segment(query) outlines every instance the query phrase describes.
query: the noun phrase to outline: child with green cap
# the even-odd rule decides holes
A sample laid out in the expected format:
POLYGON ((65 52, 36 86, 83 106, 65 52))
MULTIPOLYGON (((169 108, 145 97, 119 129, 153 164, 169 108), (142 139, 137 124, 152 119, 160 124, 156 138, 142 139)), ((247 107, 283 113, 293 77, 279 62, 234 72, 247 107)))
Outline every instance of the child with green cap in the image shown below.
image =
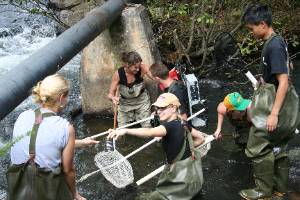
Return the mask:
POLYGON ((221 138, 222 136, 221 132, 224 119, 225 115, 229 118, 230 122, 234 128, 233 137, 235 141, 235 143, 239 146, 244 147, 246 146, 248 137, 249 129, 251 125, 249 113, 249 110, 251 106, 251 100, 242 98, 242 95, 237 92, 234 92, 229 94, 225 97, 223 102, 219 103, 218 108, 217 106, 218 118, 217 128, 214 134, 217 139, 221 138))

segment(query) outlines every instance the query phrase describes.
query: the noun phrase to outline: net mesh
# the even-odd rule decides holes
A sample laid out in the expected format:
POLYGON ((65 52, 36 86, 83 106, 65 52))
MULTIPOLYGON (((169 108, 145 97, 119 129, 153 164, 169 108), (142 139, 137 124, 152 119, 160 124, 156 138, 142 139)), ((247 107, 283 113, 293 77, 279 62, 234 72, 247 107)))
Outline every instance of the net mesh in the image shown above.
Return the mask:
POLYGON ((96 165, 99 169, 105 178, 110 182, 116 187, 119 188, 123 188, 128 185, 132 183, 134 179, 133 171, 131 166, 128 160, 121 154, 116 150, 112 151, 104 151, 100 152, 95 156, 94 160, 96 165))
MULTIPOLYGON (((134 182, 134 176, 133 171, 131 165, 127 159, 121 154, 116 150, 113 151, 104 151, 100 152, 95 156, 94 160, 96 165, 99 169, 105 178, 110 182, 116 187, 119 188, 123 188, 128 185, 134 182)), ((207 144, 203 145, 199 148, 197 148, 197 151, 199 151, 202 157, 206 155, 211 148, 211 144, 209 141, 207 144)), ((210 136, 204 133, 202 133, 203 136, 206 142, 211 136, 210 136)))
MULTIPOLYGON (((200 153, 202 157, 206 156, 208 152, 211 148, 211 142, 209 142, 205 145, 204 145, 199 148, 196 149, 200 152, 200 153)), ((210 135, 208 135, 204 133, 202 133, 202 135, 204 138, 206 142, 207 140, 209 136, 210 135)))

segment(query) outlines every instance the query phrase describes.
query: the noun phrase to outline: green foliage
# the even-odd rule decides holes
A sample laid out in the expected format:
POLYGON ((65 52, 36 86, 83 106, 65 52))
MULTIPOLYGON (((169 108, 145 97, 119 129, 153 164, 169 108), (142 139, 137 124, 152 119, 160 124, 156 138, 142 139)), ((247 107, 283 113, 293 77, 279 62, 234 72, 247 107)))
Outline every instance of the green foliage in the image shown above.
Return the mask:
POLYGON ((209 24, 213 24, 215 21, 211 15, 205 12, 197 18, 196 21, 199 23, 209 24))
POLYGON ((188 4, 179 4, 177 12, 179 13, 177 14, 183 15, 187 15, 188 13, 188 8, 189 10, 188 4))
POLYGON ((8 152, 14 144, 15 144, 26 136, 30 136, 31 134, 31 132, 27 132, 27 134, 16 137, 14 140, 7 143, 3 145, 0 149, 0 157, 1 157, 7 154, 8 152))
POLYGON ((238 46, 242 55, 245 56, 251 55, 252 53, 257 52, 260 46, 262 46, 263 42, 264 41, 258 41, 254 38, 248 35, 247 36, 243 38, 241 42, 238 42, 238 46))
MULTIPOLYGON (((275 31, 282 35, 287 40, 290 47, 300 47, 299 39, 300 15, 295 14, 300 12, 300 8, 296 0, 240 0, 242 1, 231 0, 147 0, 147 7, 150 13, 150 18, 155 36, 156 42, 159 48, 163 58, 167 62, 177 62, 179 59, 173 59, 177 54, 177 58, 182 59, 182 55, 188 55, 195 67, 199 69, 206 65, 211 66, 213 58, 212 54, 212 50, 214 46, 214 41, 220 32, 227 32, 231 33, 237 42, 242 58, 238 58, 250 63, 259 56, 264 41, 258 41, 248 34, 240 23, 241 16, 246 6, 255 3, 267 4, 272 6, 273 24, 275 31)), ((237 54, 234 56, 241 56, 237 54)))
POLYGON ((24 11, 30 14, 41 15, 48 17, 52 19, 64 27, 68 27, 68 25, 61 21, 59 16, 57 15, 57 11, 53 8, 50 6, 48 1, 34 0, 2 0, 4 6, 5 4, 14 6, 20 11, 24 11))
POLYGON ((41 11, 37 8, 33 8, 28 11, 32 14, 37 14, 41 11))
POLYGON ((293 34, 291 38, 290 44, 294 47, 298 47, 300 43, 298 35, 293 34))

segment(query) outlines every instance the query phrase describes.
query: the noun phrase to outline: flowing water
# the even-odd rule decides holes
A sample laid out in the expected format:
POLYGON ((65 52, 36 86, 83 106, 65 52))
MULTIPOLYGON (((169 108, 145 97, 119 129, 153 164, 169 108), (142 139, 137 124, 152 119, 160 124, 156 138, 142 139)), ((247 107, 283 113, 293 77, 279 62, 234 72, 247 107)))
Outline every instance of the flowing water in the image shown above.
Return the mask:
MULTIPOLYGON (((245 156, 242 150, 235 146, 231 136, 232 128, 226 120, 223 127, 223 133, 226 135, 222 141, 213 141, 212 148, 203 162, 204 177, 205 179, 202 192, 193 199, 206 200, 239 200, 238 191, 247 187, 253 184, 251 167, 251 163, 245 156)), ((8 13, 5 19, 1 16, 0 25, 0 75, 4 74, 31 54, 55 38, 55 31, 50 21, 40 18, 24 15, 19 15, 8 13)), ((114 120, 110 117, 72 115, 73 111, 79 110, 80 106, 79 75, 80 55, 78 55, 71 61, 59 72, 65 76, 71 81, 72 87, 69 105, 63 115, 75 124, 77 138, 83 138, 106 130, 112 126, 114 120)), ((79 192, 88 199, 93 200, 127 199, 132 200, 137 194, 151 191, 154 187, 159 177, 156 177, 139 187, 131 186, 124 189, 117 189, 107 181, 100 173, 77 185, 79 192)), ((201 81, 201 94, 207 100, 208 106, 208 118, 207 127, 200 130, 211 134, 215 131, 217 117, 216 114, 216 108, 219 103, 227 93, 242 89, 238 86, 230 86, 221 80, 212 80, 206 79, 201 81)), ((129 159, 134 171, 135 181, 157 168, 164 163, 164 156, 160 144, 154 144, 129 159)), ((76 175, 78 180, 83 175, 98 169, 94 163, 94 157, 96 153, 104 150, 104 138, 100 138, 100 144, 90 147, 81 149, 77 149, 75 154, 76 175)), ((295 200, 300 198, 296 193, 300 193, 300 159, 299 155, 300 151, 300 136, 298 135, 290 142, 289 149, 289 156, 291 161, 290 176, 290 190, 296 195, 295 200)), ((14 123, 18 115, 23 111, 34 106, 31 102, 31 98, 28 98, 4 119, 0 121, 0 146, 10 140, 14 123)), ((129 153, 148 141, 149 140, 127 136, 117 141, 117 146, 120 152, 124 155, 129 153)), ((9 164, 9 154, 0 159, 0 199, 5 199, 7 186, 5 176, 5 172, 9 164)), ((295 64, 295 77, 300 76, 300 58, 295 64)), ((244 86, 243 93, 246 96, 251 94, 250 84, 244 86)), ((299 79, 294 78, 294 83, 300 95, 300 83, 299 79)))

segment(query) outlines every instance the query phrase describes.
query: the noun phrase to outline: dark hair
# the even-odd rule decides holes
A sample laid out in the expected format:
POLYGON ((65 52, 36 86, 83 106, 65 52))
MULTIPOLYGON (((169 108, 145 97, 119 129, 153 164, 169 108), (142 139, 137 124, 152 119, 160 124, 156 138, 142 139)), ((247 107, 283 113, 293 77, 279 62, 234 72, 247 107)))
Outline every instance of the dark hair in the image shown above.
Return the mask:
MULTIPOLYGON (((136 52, 134 51, 130 52, 127 53, 127 58, 125 59, 130 67, 131 64, 132 65, 136 64, 137 63, 142 62, 141 56, 136 52)), ((123 61, 123 56, 122 59, 123 61)))
POLYGON ((247 8, 242 17, 241 20, 243 24, 250 24, 257 25, 261 22, 263 21, 269 26, 273 25, 272 24, 272 14, 271 10, 268 6, 264 5, 259 5, 253 5, 247 8))
POLYGON ((127 63, 127 59, 128 55, 126 52, 122 52, 121 54, 121 58, 122 62, 127 63))
POLYGON ((157 77, 158 77, 165 80, 166 79, 167 79, 169 75, 169 71, 167 67, 162 63, 155 63, 151 65, 149 69, 152 75, 152 76, 157 77))

